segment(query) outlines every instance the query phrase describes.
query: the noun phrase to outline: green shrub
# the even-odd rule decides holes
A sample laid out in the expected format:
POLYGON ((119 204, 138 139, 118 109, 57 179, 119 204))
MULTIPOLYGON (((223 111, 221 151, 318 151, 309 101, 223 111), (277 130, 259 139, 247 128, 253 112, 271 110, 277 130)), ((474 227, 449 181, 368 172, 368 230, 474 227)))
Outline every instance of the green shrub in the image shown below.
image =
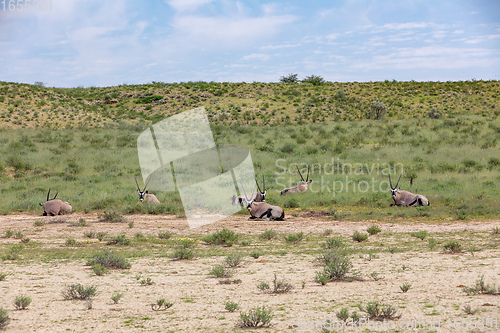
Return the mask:
POLYGON ((209 244, 216 245, 220 245, 231 246, 235 243, 237 242, 239 235, 234 232, 235 231, 229 230, 224 228, 220 231, 207 236, 203 238, 203 241, 209 244))
POLYGON ((457 241, 450 241, 443 246, 445 251, 451 253, 459 253, 462 251, 462 247, 460 243, 457 241))
POLYGON ((98 263, 96 265, 95 263, 92 267, 93 272, 98 276, 102 276, 106 274, 107 272, 107 268, 102 265, 98 263))
POLYGON ((171 256, 172 259, 177 260, 190 260, 194 258, 195 256, 195 254, 193 250, 188 248, 182 248, 174 251, 174 252, 171 256))
POLYGON ((370 226, 367 230, 367 231, 370 235, 374 235, 381 232, 381 230, 377 225, 374 225, 370 226))
POLYGON ((92 285, 86 287, 80 284, 73 284, 69 286, 68 286, 63 290, 62 295, 65 300, 85 300, 90 299, 96 296, 97 294, 97 287, 92 285))
POLYGON ((372 119, 379 120, 384 118, 386 113, 387 113, 387 108, 383 102, 377 101, 372 101, 371 105, 370 106, 370 112, 368 115, 367 119, 372 119))
POLYGON ((8 274, 0 273, 0 281, 4 281, 7 275, 8 274))
POLYGON ((239 306, 237 303, 231 301, 227 301, 225 305, 225 309, 230 312, 233 312, 237 310, 239 306))
POLYGON ((126 222, 126 219, 122 216, 116 212, 112 211, 106 211, 99 217, 99 221, 102 222, 113 222, 111 223, 120 222, 126 222))
POLYGON ((123 296, 123 293, 117 292, 115 292, 111 298, 113 300, 114 304, 118 304, 118 303, 123 296))
POLYGON ((256 307, 251 309, 247 312, 240 312, 240 327, 266 327, 270 326, 273 316, 271 309, 264 306, 260 307, 256 307))
POLYGON ((272 229, 269 230, 267 229, 258 236, 263 239, 269 240, 273 239, 277 237, 277 232, 272 229))
POLYGON ((166 301, 164 298, 163 298, 156 300, 156 303, 152 304, 152 309, 155 311, 167 310, 168 309, 174 305, 174 303, 166 301))
POLYGON ((231 270, 226 268, 225 266, 219 264, 212 267, 212 268, 209 273, 209 275, 219 278, 226 278, 230 277, 234 275, 234 271, 231 270))
POLYGON ((402 293, 406 293, 411 287, 411 284, 405 283, 401 286, 400 285, 400 289, 404 292, 402 293))
POLYGON ((367 313, 369 319, 379 321, 399 319, 402 315, 397 313, 396 309, 393 306, 389 305, 382 304, 376 301, 377 302, 370 302, 364 307, 361 305, 358 306, 361 311, 367 313))
POLYGON ((109 245, 113 245, 126 246, 130 245, 131 241, 128 239, 127 239, 125 234, 124 233, 117 236, 111 238, 106 244, 109 245))
POLYGON ((111 269, 129 269, 131 266, 127 259, 111 250, 105 249, 100 253, 95 255, 87 261, 87 265, 92 266, 99 264, 106 268, 111 269))
POLYGON ((304 233, 302 232, 298 232, 300 233, 285 235, 284 237, 286 242, 294 244, 296 244, 303 240, 304 238, 304 233))
POLYGON ((413 238, 414 237, 421 239, 422 241, 428 236, 428 232, 426 230, 422 230, 417 232, 413 232, 410 234, 413 238))
POLYGON ((243 257, 241 253, 234 253, 230 254, 226 257, 225 262, 227 265, 227 266, 231 267, 231 268, 240 266, 242 262, 243 257))
POLYGON ((161 232, 158 234, 158 238, 160 239, 164 239, 166 240, 171 238, 173 234, 172 232, 166 231, 165 232, 161 232))
POLYGON ((27 307, 31 304, 32 300, 31 297, 27 296, 17 296, 14 301, 14 305, 17 310, 22 310, 27 309, 27 307))
POLYGON ((334 249, 336 250, 344 248, 345 246, 341 237, 329 237, 331 238, 327 238, 325 244, 325 248, 330 249, 334 249))
POLYGON ((269 284, 265 282, 261 282, 257 287, 261 290, 265 292, 267 292, 275 294, 285 293, 293 289, 293 285, 292 284, 281 279, 278 279, 276 274, 275 272, 273 282, 272 290, 269 284))
POLYGON ((4 328, 9 324, 10 320, 6 310, 5 310, 2 308, 0 308, 0 329, 4 328))
POLYGON ((65 242, 65 246, 72 247, 78 246, 77 245, 77 244, 76 240, 72 238, 67 238, 65 242))
POLYGON ((13 231, 9 229, 10 230, 6 230, 5 235, 6 238, 9 238, 13 236, 14 234, 14 232, 13 231))
POLYGON ((347 277, 347 273, 352 269, 352 264, 350 258, 340 253, 333 253, 328 256, 328 260, 324 267, 324 272, 329 275, 330 281, 345 280, 347 277))
POLYGON ((359 233, 361 232, 355 231, 352 237, 353 240, 357 242, 362 242, 367 240, 368 239, 368 235, 364 234, 359 233))

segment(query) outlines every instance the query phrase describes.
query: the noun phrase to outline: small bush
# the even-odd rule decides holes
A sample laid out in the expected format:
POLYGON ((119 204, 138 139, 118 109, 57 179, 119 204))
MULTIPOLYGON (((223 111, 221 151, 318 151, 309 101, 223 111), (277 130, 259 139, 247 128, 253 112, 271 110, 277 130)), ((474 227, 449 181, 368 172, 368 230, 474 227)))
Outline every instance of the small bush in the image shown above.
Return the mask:
POLYGON ((268 327, 273 319, 273 315, 271 309, 264 306, 260 307, 256 307, 251 309, 247 312, 240 312, 240 327, 268 327))
POLYGON ((314 281, 322 285, 326 285, 329 281, 330 283, 330 274, 324 270, 322 271, 317 271, 315 277, 314 281))
POLYGON ((9 229, 10 230, 6 230, 5 235, 6 238, 9 238, 13 236, 14 234, 14 232, 13 231, 9 229))
POLYGON ((422 230, 417 232, 412 232, 410 235, 413 237, 415 237, 422 240, 422 241, 428 236, 428 232, 426 230, 422 230))
POLYGON ((434 249, 435 247, 436 245, 437 247, 437 240, 433 239, 435 238, 431 238, 429 239, 428 240, 428 246, 430 249, 434 249))
POLYGON ((118 304, 118 303, 123 296, 124 296, 123 293, 117 292, 115 292, 111 298, 113 300, 114 304, 118 304))
POLYGON ((401 286, 400 285, 400 289, 401 289, 403 293, 405 293, 411 288, 411 284, 405 283, 401 286))
POLYGON ((91 239, 95 238, 96 237, 96 233, 93 231, 87 231, 83 233, 84 237, 91 239))
POLYGON ((95 263, 92 267, 93 272, 98 276, 102 276, 106 274, 107 272, 107 268, 102 265, 98 263, 96 265, 95 263))
POLYGON ((226 257, 225 262, 227 265, 228 266, 232 268, 237 267, 241 265, 243 256, 242 255, 241 253, 234 253, 230 254, 226 257))
POLYGON ((69 247, 73 247, 77 246, 77 244, 76 240, 72 238, 68 238, 65 242, 65 246, 69 247))
POLYGON ((99 218, 99 222, 110 222, 114 223, 119 222, 126 222, 126 220, 124 217, 117 213, 113 211, 105 211, 99 218))
POLYGON ((62 295, 65 300, 86 300, 96 296, 97 294, 97 287, 92 285, 86 287, 80 284, 73 284, 69 286, 68 286, 63 290, 62 295))
POLYGON ((277 237, 277 232, 272 229, 269 230, 267 229, 258 236, 263 239, 269 240, 273 239, 277 237))
POLYGON ((386 113, 387 113, 387 108, 384 104, 383 102, 377 101, 372 101, 371 105, 370 106, 370 112, 367 117, 368 119, 372 119, 379 120, 384 118, 386 113))
POLYGON ((373 225, 367 229, 367 231, 370 235, 374 235, 381 232, 381 230, 377 225, 373 225))
POLYGON ((347 274, 352 269, 352 264, 350 258, 340 253, 331 253, 333 254, 328 256, 328 260, 324 267, 324 273, 328 275, 331 281, 344 280, 347 278, 347 274))
POLYGON ((22 310, 27 309, 27 307, 31 304, 32 300, 31 297, 27 296, 17 296, 14 301, 14 305, 17 310, 22 310))
POLYGON ((219 278, 226 278, 230 277, 234 275, 234 271, 231 270, 226 268, 225 266, 218 264, 220 265, 216 265, 210 270, 209 275, 219 278))
POLYGON ((164 298, 163 298, 156 300, 156 303, 152 304, 152 309, 155 311, 167 310, 168 309, 174 305, 174 303, 166 301, 164 298))
POLYGON ((389 305, 382 304, 378 302, 369 302, 366 307, 358 306, 360 310, 366 313, 370 319, 378 321, 390 320, 399 319, 402 315, 397 313, 396 309, 393 306, 389 305))
POLYGON ((0 273, 0 281, 4 281, 7 275, 3 273, 0 273))
POLYGON ((25 247, 21 244, 16 244, 18 245, 13 245, 9 250, 6 255, 2 256, 2 259, 5 260, 15 260, 19 259, 20 253, 24 248, 25 247))
POLYGON ((300 233, 285 235, 284 237, 286 242, 294 244, 296 244, 303 240, 304 238, 304 233, 302 232, 298 232, 300 233))
POLYGON ((122 234, 111 238, 106 244, 109 245, 113 245, 126 246, 130 245, 131 241, 128 239, 127 239, 125 234, 122 234))
POLYGON ((22 239, 24 237, 23 233, 19 231, 20 232, 16 232, 14 236, 15 239, 22 239))
POLYGON ((237 310, 239 306, 237 303, 231 301, 227 301, 229 302, 226 302, 225 306, 225 310, 230 311, 228 312, 233 312, 237 310))
POLYGON ((460 243, 457 241, 450 241, 444 245, 444 248, 445 252, 454 253, 459 253, 462 251, 462 247, 460 243))
POLYGON ((464 312, 468 315, 474 315, 479 312, 479 309, 473 309, 470 304, 466 304, 463 309, 464 312))
POLYGON ((158 234, 158 238, 161 239, 162 239, 166 240, 171 238, 173 234, 172 232, 167 231, 165 232, 161 232, 158 234))
POLYGON ((177 260, 190 260, 194 258, 195 256, 194 252, 192 249, 184 248, 180 248, 182 249, 177 249, 171 256, 172 259, 177 260))
POLYGON ((6 310, 5 310, 2 308, 0 308, 0 329, 4 328, 8 325, 10 320, 6 310))
POLYGON ((235 231, 229 230, 224 228, 220 231, 208 236, 204 237, 203 241, 209 244, 216 245, 220 245, 231 246, 235 243, 237 242, 239 235, 234 232, 235 231))
POLYGON ((263 253, 261 250, 253 250, 249 255, 255 259, 257 259, 264 254, 263 253))
POLYGON ((355 231, 352 237, 353 240, 357 242, 362 242, 367 240, 368 239, 368 235, 364 234, 359 233, 361 232, 355 231))
POLYGON ((140 282, 141 285, 145 286, 149 285, 153 285, 154 283, 150 277, 145 278, 147 279, 142 279, 140 282))
POLYGON ((263 282, 258 285, 258 289, 263 290, 261 291, 272 293, 274 294, 285 293, 293 289, 293 285, 283 280, 278 279, 276 274, 274 274, 274 278, 272 282, 273 283, 272 290, 268 283, 264 282, 263 282))
POLYGON ((111 250, 105 249, 100 253, 95 255, 87 261, 87 265, 92 266, 99 264, 107 268, 112 269, 129 269, 131 266, 127 259, 111 250))
POLYGON ((474 286, 470 287, 463 287, 462 289, 468 296, 472 295, 481 294, 487 294, 496 295, 500 294, 500 287, 496 288, 495 286, 487 285, 484 280, 484 275, 482 275, 476 282, 474 286))
POLYGON ((40 227, 45 225, 45 221, 39 220, 37 221, 36 221, 33 223, 35 227, 40 227))

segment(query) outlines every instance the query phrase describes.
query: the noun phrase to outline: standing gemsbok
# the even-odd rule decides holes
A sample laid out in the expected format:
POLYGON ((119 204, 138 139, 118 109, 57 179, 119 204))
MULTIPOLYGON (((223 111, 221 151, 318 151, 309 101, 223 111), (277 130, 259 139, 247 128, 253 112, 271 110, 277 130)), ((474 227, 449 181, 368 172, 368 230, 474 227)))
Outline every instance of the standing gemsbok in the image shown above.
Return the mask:
POLYGON ((428 200, 425 196, 418 194, 414 194, 408 191, 398 189, 399 182, 401 178, 402 174, 400 176, 396 185, 393 188, 391 178, 389 173, 390 188, 391 194, 395 204, 391 204, 391 206, 429 206, 430 204, 428 200))
POLYGON ((60 199, 56 199, 58 192, 56 194, 53 199, 49 199, 50 193, 50 187, 47 194, 46 202, 44 203, 40 203, 40 206, 44 207, 43 217, 44 216, 51 215, 49 216, 61 215, 72 212, 72 206, 67 202, 65 202, 60 199))
MULTIPOLYGON (((255 179, 258 191, 253 193, 250 195, 250 199, 252 199, 256 202, 263 202, 265 201, 265 197, 267 193, 267 189, 266 191, 265 186, 264 175, 263 177, 263 190, 261 190, 257 181, 257 179, 255 179)), ((239 203, 242 207, 245 200, 246 202, 246 200, 245 196, 241 195, 239 196, 233 195, 232 199, 232 203, 233 205, 239 203)))
POLYGON ((302 193, 307 192, 308 188, 308 183, 309 185, 312 181, 313 180, 309 180, 309 168, 308 166, 307 177, 305 181, 304 179, 298 167, 297 166, 297 170, 301 178, 301 184, 298 185, 294 187, 286 188, 281 191, 281 195, 288 193, 302 193))
POLYGON ((160 204, 160 203, 156 196, 153 194, 148 193, 148 191, 146 191, 146 188, 149 182, 149 178, 147 181, 143 190, 141 191, 137 181, 137 179, 135 176, 135 180, 137 187, 137 191, 139 194, 139 198, 141 202, 151 203, 156 204, 160 204))
POLYGON ((284 211, 282 207, 270 205, 270 204, 266 202, 257 202, 253 199, 248 198, 242 184, 241 186, 245 195, 247 209, 251 215, 250 219, 254 219, 259 218, 269 220, 278 220, 280 221, 284 219, 284 211))

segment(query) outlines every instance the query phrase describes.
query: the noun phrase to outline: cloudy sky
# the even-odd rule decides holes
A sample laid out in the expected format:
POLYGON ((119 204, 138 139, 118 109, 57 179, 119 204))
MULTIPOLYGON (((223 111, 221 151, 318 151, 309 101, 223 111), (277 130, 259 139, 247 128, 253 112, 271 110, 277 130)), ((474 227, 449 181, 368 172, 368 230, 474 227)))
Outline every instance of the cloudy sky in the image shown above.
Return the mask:
POLYGON ((153 81, 172 82, 203 81, 258 82, 277 82, 283 74, 296 73, 301 78, 312 74, 321 76, 328 81, 367 81, 396 80, 400 81, 494 80, 500 80, 500 0, 293 0, 289 1, 279 0, 167 0, 163 1, 119 0, 39 0, 38 11, 26 7, 26 0, 16 0, 21 5, 16 8, 13 1, 6 0, 0 7, 0 81, 32 83, 39 81, 55 87, 100 86, 149 83, 153 81))

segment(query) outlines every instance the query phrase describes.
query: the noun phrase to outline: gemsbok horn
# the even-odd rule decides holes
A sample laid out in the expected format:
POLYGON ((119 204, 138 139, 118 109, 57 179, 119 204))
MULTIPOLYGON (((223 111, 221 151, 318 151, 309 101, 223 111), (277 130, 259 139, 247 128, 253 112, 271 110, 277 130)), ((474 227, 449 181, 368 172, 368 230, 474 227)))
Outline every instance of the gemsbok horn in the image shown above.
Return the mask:
MULTIPOLYGON (((265 186, 264 175, 263 178, 263 190, 261 190, 257 181, 257 179, 255 179, 258 191, 251 194, 250 199, 252 199, 256 202, 263 202, 265 201, 265 197, 267 193, 267 189, 266 191, 265 186)), ((246 202, 246 197, 242 195, 238 196, 233 195, 232 199, 232 203, 233 205, 239 203, 242 207, 245 200, 246 202)))
POLYGON ((294 187, 286 188, 281 191, 281 195, 288 193, 302 193, 307 192, 308 188, 308 183, 309 185, 312 181, 313 180, 309 180, 309 168, 308 166, 307 177, 305 181, 304 179, 298 167, 297 166, 297 170, 301 178, 301 184, 298 185, 294 187))
POLYGON ((393 201, 394 199, 394 204, 391 204, 391 206, 429 206, 430 204, 428 200, 425 196, 419 194, 415 194, 404 190, 400 190, 398 187, 402 174, 400 176, 396 185, 393 188, 391 178, 389 173, 390 188, 393 201))
POLYGON ((72 206, 67 202, 65 202, 60 199, 56 199, 58 192, 56 194, 53 199, 49 199, 50 193, 50 187, 47 194, 46 202, 44 203, 39 203, 41 204, 39 205, 44 207, 43 217, 48 215, 52 216, 61 215, 72 212, 72 206))
POLYGON ((282 221, 285 217, 283 208, 276 206, 271 205, 265 201, 261 202, 255 202, 255 200, 248 198, 244 189, 243 184, 241 186, 245 195, 247 209, 251 215, 250 219, 254 219, 259 218, 267 220, 277 220, 282 221))
POLYGON ((137 179, 135 176, 135 180, 137 187, 137 191, 139 194, 140 203, 145 201, 147 203, 160 204, 160 203, 156 196, 153 194, 148 193, 148 191, 146 191, 146 188, 148 184, 150 179, 148 179, 143 190, 141 191, 137 181, 137 179))

